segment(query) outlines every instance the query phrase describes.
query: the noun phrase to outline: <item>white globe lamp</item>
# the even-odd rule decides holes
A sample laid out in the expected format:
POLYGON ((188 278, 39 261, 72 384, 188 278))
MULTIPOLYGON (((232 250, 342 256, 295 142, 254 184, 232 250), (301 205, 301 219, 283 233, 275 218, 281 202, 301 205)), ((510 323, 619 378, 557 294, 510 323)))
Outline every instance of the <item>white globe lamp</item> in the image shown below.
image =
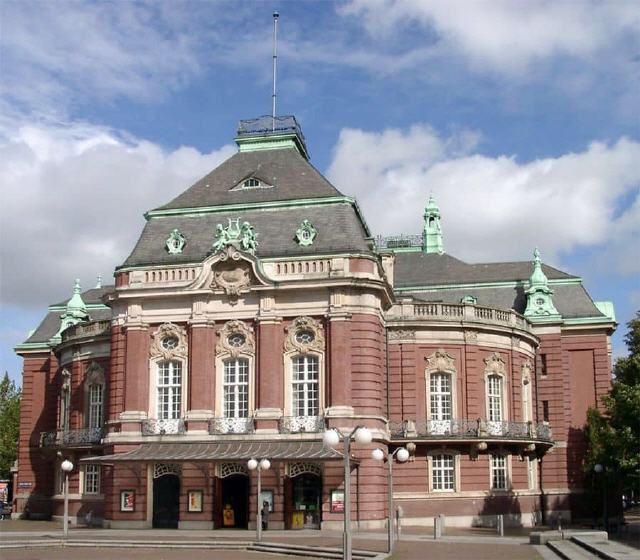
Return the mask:
POLYGON ((324 432, 323 440, 326 445, 333 448, 337 446, 340 440, 339 435, 336 430, 331 429, 324 432))
POLYGON ((384 453, 381 449, 377 448, 373 450, 372 451, 371 455, 373 459, 377 461, 380 461, 384 460, 384 453))
POLYGON ((66 459, 62 462, 61 467, 61 469, 66 473, 68 473, 72 471, 74 466, 72 462, 70 460, 66 459))
POLYGON ((355 440, 358 444, 362 445, 366 445, 371 443, 373 438, 372 432, 366 427, 360 427, 355 433, 355 440))
POLYGON ((406 448, 401 448, 397 451, 396 456, 399 462, 403 463, 409 460, 409 452, 406 448))
POLYGON ((263 470, 267 470, 270 468, 271 464, 269 460, 267 459, 262 459, 260 462, 260 468, 263 470))
POLYGON ((254 470, 256 469, 258 465, 258 461, 254 459, 250 459, 249 461, 248 459, 247 465, 248 469, 253 471, 254 470))

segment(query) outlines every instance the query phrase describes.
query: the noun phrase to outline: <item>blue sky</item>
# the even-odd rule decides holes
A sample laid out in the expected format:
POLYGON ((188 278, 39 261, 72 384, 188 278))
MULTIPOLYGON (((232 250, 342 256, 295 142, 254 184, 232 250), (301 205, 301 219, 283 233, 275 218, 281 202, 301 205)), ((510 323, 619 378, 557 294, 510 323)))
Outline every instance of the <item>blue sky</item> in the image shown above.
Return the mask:
MULTIPOLYGON (((539 246, 545 261, 582 276, 594 300, 613 300, 621 325, 640 307, 640 83, 640 10, 636 2, 510 1, 357 0, 341 2, 35 2, 6 0, 0 4, 2 64, 0 99, 0 174, 2 209, 0 256, 0 368, 18 380, 21 366, 12 350, 40 320, 48 305, 69 295, 76 276, 89 288, 100 271, 108 280, 114 267, 128 255, 143 225, 142 212, 166 202, 234 152, 233 137, 238 120, 270 113, 272 10, 280 10, 278 114, 295 114, 303 126, 313 164, 345 194, 356 196, 374 233, 418 233, 425 201, 432 191, 440 204, 447 252, 471 262, 530 259, 534 246, 539 246)), ((623 325, 614 338, 614 355, 624 355, 623 325)))

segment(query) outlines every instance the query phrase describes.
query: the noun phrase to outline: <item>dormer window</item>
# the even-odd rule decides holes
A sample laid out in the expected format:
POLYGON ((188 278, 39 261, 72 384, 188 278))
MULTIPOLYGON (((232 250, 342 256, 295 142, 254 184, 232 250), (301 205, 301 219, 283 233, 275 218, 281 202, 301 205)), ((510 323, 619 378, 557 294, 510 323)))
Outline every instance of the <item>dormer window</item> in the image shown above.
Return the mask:
POLYGON ((253 178, 247 178, 243 183, 243 188, 257 188, 262 186, 261 182, 257 179, 253 178))

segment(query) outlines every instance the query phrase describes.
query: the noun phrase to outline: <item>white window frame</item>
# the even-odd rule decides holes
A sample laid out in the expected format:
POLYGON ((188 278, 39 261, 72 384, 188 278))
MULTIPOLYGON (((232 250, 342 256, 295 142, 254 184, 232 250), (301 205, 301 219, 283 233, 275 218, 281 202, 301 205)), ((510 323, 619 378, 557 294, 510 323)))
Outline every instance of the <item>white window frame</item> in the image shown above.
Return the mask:
POLYGON ((533 417, 532 400, 532 384, 530 378, 526 377, 522 381, 522 414, 523 422, 528 422, 532 421, 533 417))
POLYGON ((487 412, 487 421, 492 422, 501 422, 505 421, 504 383, 504 377, 495 373, 493 373, 486 376, 486 390, 487 412), (491 404, 496 402, 499 406, 499 414, 495 415, 496 407, 491 404), (498 382, 497 391, 494 391, 495 387, 492 387, 494 380, 498 382))
POLYGON ((85 464, 82 470, 83 478, 82 482, 83 494, 90 495, 99 495, 101 490, 101 469, 99 464, 85 464), (90 488, 90 482, 94 485, 90 488))
POLYGON ((319 416, 321 414, 320 375, 320 360, 318 356, 314 354, 307 353, 294 355, 291 359, 291 406, 292 416, 309 417, 319 416), (302 414, 300 414, 300 408, 299 403, 296 403, 296 395, 299 394, 297 387, 301 387, 302 393, 302 414), (302 370, 300 370, 303 375, 302 379, 296 379, 296 363, 299 362, 303 364, 302 370), (313 372, 309 366, 312 360, 315 364, 315 379, 310 378, 309 374, 313 372), (313 402, 315 401, 315 411, 311 410, 313 402), (315 390, 315 398, 309 395, 315 390))
POLYGON ((222 416, 226 418, 248 418, 250 415, 250 389, 251 385, 250 380, 250 362, 248 358, 241 356, 235 358, 230 357, 223 361, 222 382, 223 391, 222 416), (228 411, 227 400, 228 396, 233 396, 233 411, 228 411), (229 381, 227 375, 230 371, 233 366, 233 380, 229 381), (241 404, 243 395, 245 399, 246 406, 242 408, 241 404), (245 380, 240 382, 239 378, 244 374, 245 380))
POLYGON ((538 474, 538 459, 536 458, 526 457, 527 474, 528 488, 530 490, 534 490, 537 488, 538 474))
POLYGON ((441 371, 435 371, 427 375, 428 384, 427 388, 428 394, 428 418, 432 420, 449 421, 454 419, 454 377, 452 373, 441 371), (437 383, 436 391, 433 391, 433 381, 437 378, 444 379, 448 379, 449 387, 449 392, 442 391, 442 383, 437 383), (443 414, 443 403, 447 394, 449 409, 448 414, 443 414), (437 402, 436 410, 434 410, 434 396, 437 402))
POLYGON ((104 410, 104 384, 97 383, 93 383, 87 386, 87 405, 88 419, 87 428, 99 428, 103 426, 104 410), (99 399, 94 399, 94 389, 99 389, 99 399))
POLYGON ((428 468, 428 489, 430 493, 441 493, 445 494, 458 493, 460 490, 460 455, 457 450, 448 448, 439 448, 428 452, 427 456, 428 468), (434 458, 441 456, 451 456, 453 459, 453 489, 439 489, 434 487, 434 476, 436 468, 433 464, 436 462, 434 458))
POLYGON ((155 399, 154 407, 153 418, 160 420, 176 420, 184 417, 186 396, 186 387, 185 381, 186 375, 184 362, 179 359, 173 358, 158 360, 155 365, 154 401, 155 399), (175 375, 170 371, 170 382, 166 384, 160 384, 161 369, 164 364, 172 365, 176 364, 180 367, 179 378, 179 383, 174 382, 175 375), (161 404, 160 399, 160 392, 161 388, 167 388, 169 397, 168 402, 168 415, 162 414, 160 408, 161 404), (180 399, 179 406, 175 407, 175 388, 180 387, 180 399))
POLYGON ((506 453, 498 452, 489 455, 489 487, 491 492, 505 492, 511 490, 511 456, 506 453), (501 470, 503 469, 501 466, 497 466, 493 461, 499 459, 503 459, 504 463, 504 487, 494 487, 494 471, 501 470))

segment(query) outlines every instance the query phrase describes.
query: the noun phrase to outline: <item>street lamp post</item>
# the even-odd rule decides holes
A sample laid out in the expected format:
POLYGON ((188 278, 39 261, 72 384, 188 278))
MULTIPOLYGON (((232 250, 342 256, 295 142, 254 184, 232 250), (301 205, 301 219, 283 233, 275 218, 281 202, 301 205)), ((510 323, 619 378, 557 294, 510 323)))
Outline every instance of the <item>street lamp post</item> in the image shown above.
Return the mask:
POLYGON ((247 464, 249 470, 257 470, 257 513, 256 538, 259 543, 262 537, 262 504, 260 503, 261 497, 261 471, 269 469, 271 465, 270 461, 265 458, 260 460, 250 459, 247 464))
MULTIPOLYGON (((403 447, 395 449, 392 453, 387 453, 388 473, 388 521, 387 525, 388 533, 388 552, 392 553, 394 548, 395 540, 393 532, 394 522, 394 510, 393 487, 393 463, 395 457, 401 463, 406 462, 409 458, 409 451, 403 447)), ((382 449, 377 448, 372 451, 372 459, 379 461, 384 460, 385 456, 382 449)))
POLYGON ((352 437, 359 445, 366 445, 372 442, 372 434, 370 430, 363 426, 358 426, 347 433, 343 433, 335 428, 325 431, 323 438, 324 443, 330 447, 335 448, 342 438, 344 449, 343 448, 344 458, 344 485, 345 489, 344 496, 344 518, 343 541, 343 560, 352 560, 351 547, 352 536, 351 533, 350 510, 351 505, 350 494, 350 449, 352 437))
POLYGON ((73 469, 74 465, 69 459, 65 459, 61 464, 61 468, 65 475, 64 486, 64 502, 63 525, 63 534, 65 539, 68 535, 68 521, 69 523, 68 508, 69 484, 69 474, 73 469))
POLYGON ((603 529, 608 532, 608 513, 607 490, 607 485, 606 468, 601 464, 596 464, 594 467, 594 471, 598 474, 602 474, 602 484, 603 514, 603 529))

